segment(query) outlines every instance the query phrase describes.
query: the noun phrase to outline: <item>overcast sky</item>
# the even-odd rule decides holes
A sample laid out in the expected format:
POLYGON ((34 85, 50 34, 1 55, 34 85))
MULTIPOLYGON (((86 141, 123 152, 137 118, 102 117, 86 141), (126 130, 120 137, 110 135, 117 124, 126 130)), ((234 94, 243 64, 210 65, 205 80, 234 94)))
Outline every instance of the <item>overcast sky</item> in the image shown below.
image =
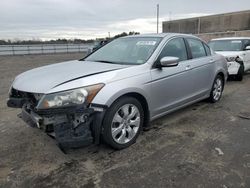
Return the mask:
POLYGON ((107 37, 109 32, 113 35, 123 32, 136 31, 142 33, 151 33, 156 32, 156 4, 160 3, 160 21, 213 14, 237 11, 250 9, 250 5, 249 0, 0 0, 0 39, 40 39, 45 40, 61 38, 65 38, 72 39, 77 38, 86 39, 102 37, 107 37))

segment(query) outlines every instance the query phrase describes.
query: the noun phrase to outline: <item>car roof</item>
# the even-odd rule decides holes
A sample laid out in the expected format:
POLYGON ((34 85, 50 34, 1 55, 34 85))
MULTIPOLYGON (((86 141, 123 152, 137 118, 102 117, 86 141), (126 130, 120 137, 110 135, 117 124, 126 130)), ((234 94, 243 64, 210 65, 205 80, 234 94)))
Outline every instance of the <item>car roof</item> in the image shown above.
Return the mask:
POLYGON ((249 41, 250 37, 228 37, 226 38, 219 38, 213 39, 210 41, 224 40, 241 40, 248 39, 249 41))
POLYGON ((159 37, 163 38, 168 37, 168 38, 176 36, 191 37, 196 38, 200 39, 199 38, 193 35, 188 34, 174 33, 157 33, 159 34, 155 33, 148 33, 150 34, 145 34, 133 35, 127 36, 122 38, 133 37, 159 37))

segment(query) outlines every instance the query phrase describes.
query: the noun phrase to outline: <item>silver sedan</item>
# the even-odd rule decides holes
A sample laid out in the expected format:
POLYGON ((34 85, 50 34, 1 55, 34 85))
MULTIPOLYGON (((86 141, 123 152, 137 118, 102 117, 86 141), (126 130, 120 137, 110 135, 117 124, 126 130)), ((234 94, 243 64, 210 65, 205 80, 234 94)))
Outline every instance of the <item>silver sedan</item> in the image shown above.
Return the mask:
POLYGON ((227 67, 226 60, 220 55, 214 53, 205 42, 194 36, 190 35, 167 33, 169 34, 158 34, 138 35, 120 38, 112 41, 80 60, 71 61, 37 68, 26 72, 16 77, 11 87, 8 102, 9 107, 22 108, 22 119, 33 127, 37 127, 54 136, 61 147, 79 147, 93 143, 99 143, 101 137, 108 144, 114 148, 121 149, 129 146, 135 142, 143 127, 148 125, 150 121, 203 99, 208 99, 213 103, 220 101, 227 76, 227 67))

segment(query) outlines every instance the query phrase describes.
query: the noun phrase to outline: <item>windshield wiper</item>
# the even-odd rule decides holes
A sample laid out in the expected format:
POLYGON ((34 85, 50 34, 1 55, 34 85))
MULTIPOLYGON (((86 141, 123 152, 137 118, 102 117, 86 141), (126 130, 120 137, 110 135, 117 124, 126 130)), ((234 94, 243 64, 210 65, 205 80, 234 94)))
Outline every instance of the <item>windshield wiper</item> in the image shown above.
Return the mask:
POLYGON ((120 62, 115 62, 104 60, 86 60, 84 59, 83 61, 97 62, 104 63, 114 64, 125 65, 139 65, 141 64, 134 63, 120 62))
MULTIPOLYGON (((116 64, 118 63, 110 61, 102 60, 93 60, 93 62, 98 62, 105 63, 116 64)), ((91 60, 90 59, 90 61, 91 61, 91 60)))

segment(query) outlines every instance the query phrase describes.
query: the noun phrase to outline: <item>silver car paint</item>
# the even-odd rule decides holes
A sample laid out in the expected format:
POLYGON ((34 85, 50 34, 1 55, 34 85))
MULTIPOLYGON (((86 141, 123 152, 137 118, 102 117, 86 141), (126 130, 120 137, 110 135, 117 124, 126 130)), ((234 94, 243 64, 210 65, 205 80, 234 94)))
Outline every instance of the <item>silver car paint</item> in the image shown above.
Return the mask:
POLYGON ((175 37, 182 37, 197 38, 193 36, 181 34, 160 34, 156 35, 141 35, 141 37, 149 36, 150 37, 164 37, 152 55, 146 63, 141 65, 119 65, 103 63, 78 61, 72 61, 43 67, 28 71, 18 76, 14 82, 13 87, 18 90, 29 92, 46 94, 82 87, 99 83, 104 83, 105 85, 92 101, 92 103, 110 106, 117 98, 128 93, 135 93, 139 94, 145 98, 148 104, 151 120, 166 114, 172 111, 192 103, 203 99, 209 96, 215 76, 220 72, 224 73, 226 81, 227 73, 227 67, 225 58, 212 52, 211 56, 180 62, 177 67, 170 67, 159 69, 153 67, 154 63, 165 44, 171 39, 175 37))
POLYGON ((61 84, 77 78, 79 78, 90 75, 99 73, 100 72, 105 72, 122 68, 128 67, 124 65, 120 65, 92 62, 83 61, 73 60, 75 61, 70 61, 62 63, 54 64, 33 69, 18 75, 13 84, 13 87, 22 91, 37 93, 47 93, 53 88, 61 84))

